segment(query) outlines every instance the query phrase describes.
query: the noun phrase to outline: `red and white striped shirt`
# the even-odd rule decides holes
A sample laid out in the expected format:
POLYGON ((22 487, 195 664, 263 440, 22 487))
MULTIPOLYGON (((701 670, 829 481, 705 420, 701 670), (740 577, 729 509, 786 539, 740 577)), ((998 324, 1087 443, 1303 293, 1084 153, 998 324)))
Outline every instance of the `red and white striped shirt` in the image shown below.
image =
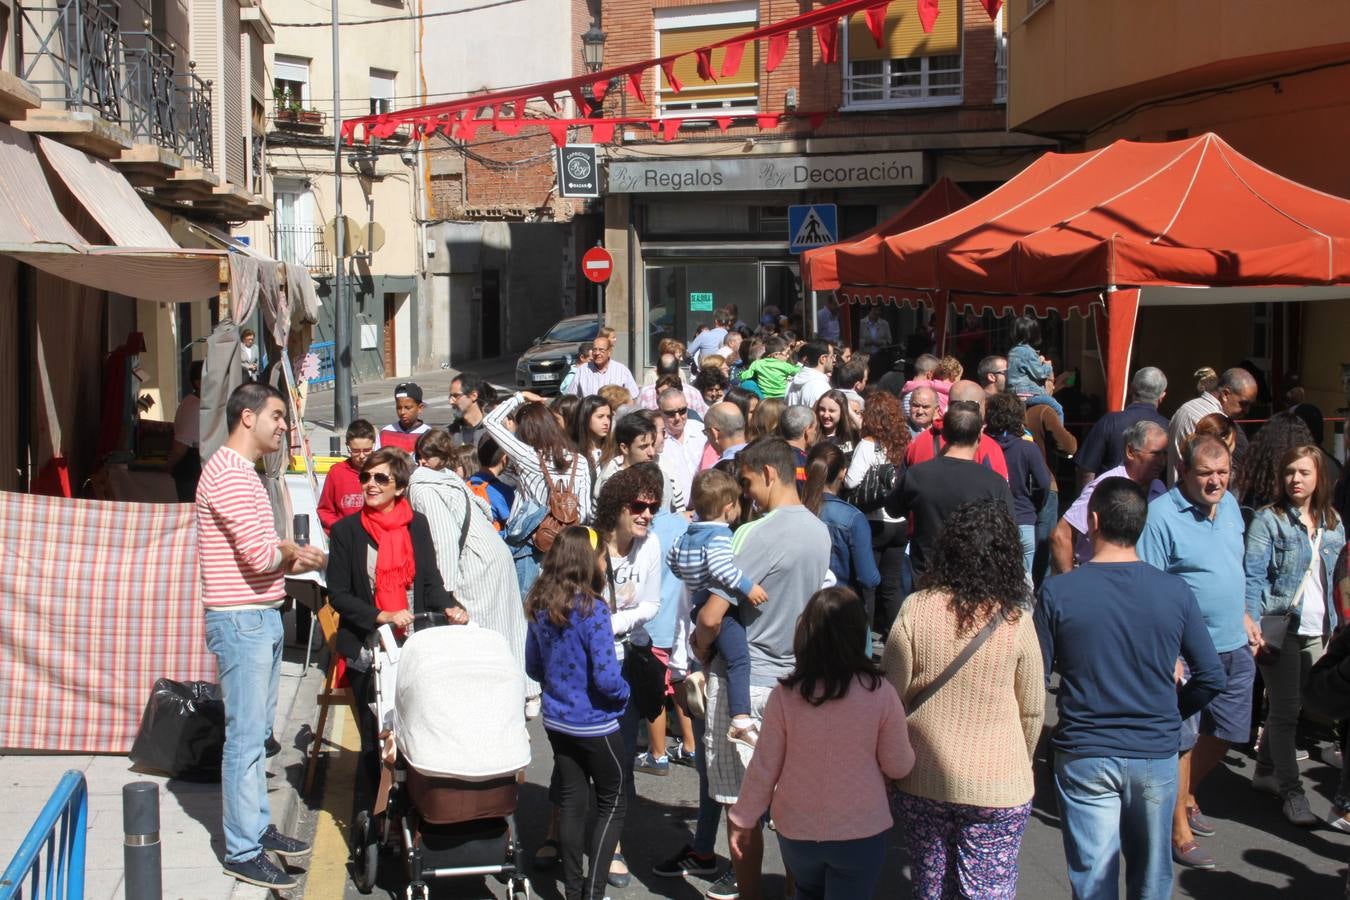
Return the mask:
POLYGON ((269 498, 255 467, 237 452, 227 447, 220 447, 204 465, 196 496, 196 518, 198 533, 198 551, 203 605, 208 609, 274 608, 281 605, 285 592, 280 549, 269 498))

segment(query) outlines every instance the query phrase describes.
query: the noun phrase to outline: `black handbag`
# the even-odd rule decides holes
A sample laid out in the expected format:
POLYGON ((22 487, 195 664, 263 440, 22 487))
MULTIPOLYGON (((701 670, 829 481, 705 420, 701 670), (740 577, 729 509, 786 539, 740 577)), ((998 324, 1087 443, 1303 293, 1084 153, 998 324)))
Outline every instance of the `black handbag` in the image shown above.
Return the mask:
POLYGON ((862 512, 870 512, 881 508, 899 484, 900 476, 900 468, 890 463, 876 463, 869 467, 862 479, 849 496, 849 502, 862 512))
POLYGON ((650 645, 640 645, 625 640, 623 671, 626 680, 630 686, 629 702, 646 721, 654 721, 665 707, 667 665, 656 657, 650 645))

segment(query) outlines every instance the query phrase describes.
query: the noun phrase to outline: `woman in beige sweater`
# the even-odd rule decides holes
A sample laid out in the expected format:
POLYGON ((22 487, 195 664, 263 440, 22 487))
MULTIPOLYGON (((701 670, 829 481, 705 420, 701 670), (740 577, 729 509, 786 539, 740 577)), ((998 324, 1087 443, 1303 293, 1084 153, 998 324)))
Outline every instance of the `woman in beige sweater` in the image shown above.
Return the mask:
POLYGON ((918 592, 907 598, 887 640, 882 666, 906 707, 916 762, 909 776, 897 782, 896 819, 912 861, 913 897, 1012 898, 1016 893, 1017 859, 1034 792, 1032 762, 1044 715, 1044 684, 1042 659, 1033 624, 1018 529, 1003 503, 981 502, 964 506, 948 519, 938 543, 935 563, 918 592), (944 685, 916 707, 915 697, 925 691, 995 616, 1000 621, 980 647, 944 685))

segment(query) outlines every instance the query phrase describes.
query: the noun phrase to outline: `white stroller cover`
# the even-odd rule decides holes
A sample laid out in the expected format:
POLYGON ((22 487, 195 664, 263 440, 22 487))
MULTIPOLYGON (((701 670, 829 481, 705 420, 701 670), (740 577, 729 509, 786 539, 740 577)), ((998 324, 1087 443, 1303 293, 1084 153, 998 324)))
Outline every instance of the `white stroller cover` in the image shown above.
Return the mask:
POLYGON ((525 719, 525 677, 504 637, 494 631, 471 624, 436 627, 413 633, 402 647, 399 656, 395 698, 395 743, 408 764, 424 775, 474 780, 514 773, 530 763, 530 748, 525 719))

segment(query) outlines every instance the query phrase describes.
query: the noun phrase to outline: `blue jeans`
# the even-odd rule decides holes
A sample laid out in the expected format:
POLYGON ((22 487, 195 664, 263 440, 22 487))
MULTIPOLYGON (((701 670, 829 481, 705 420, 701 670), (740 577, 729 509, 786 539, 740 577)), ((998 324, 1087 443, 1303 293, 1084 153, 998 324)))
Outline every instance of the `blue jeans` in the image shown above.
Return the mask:
POLYGON ((1059 494, 1052 490, 1047 495, 1046 501, 1039 512, 1036 527, 1036 554, 1033 566, 1033 580, 1037 587, 1042 583, 1048 572, 1050 556, 1049 551, 1049 538, 1058 521, 1059 515, 1059 494))
POLYGON ((1176 754, 1161 759, 1079 756, 1056 752, 1054 777, 1062 815, 1062 831, 1069 876, 1075 900, 1118 897, 1120 855, 1125 858, 1126 894, 1133 900, 1163 900, 1171 896, 1173 879, 1171 843, 1173 809, 1178 788, 1176 754))
MULTIPOLYGON (((739 619, 736 606, 731 605, 725 614, 715 643, 716 653, 724 660, 728 685, 728 708, 732 715, 748 716, 751 712, 750 689, 750 663, 746 631, 739 619)), ((693 619, 697 622, 697 611, 709 596, 705 594, 694 603, 693 619)))
POLYGON ((222 766, 222 801, 226 864, 247 861, 262 852, 260 838, 270 823, 266 770, 265 741, 275 719, 284 630, 278 609, 243 611, 208 611, 205 618, 207 647, 216 658, 226 719, 222 766))
POLYGON ((825 841, 794 840, 778 834, 782 858, 796 880, 798 900, 854 900, 872 897, 884 862, 888 830, 871 837, 851 840, 825 841))
POLYGON ((1029 577, 1032 572, 1036 549, 1035 524, 1019 524, 1018 528, 1023 552, 1024 569, 1029 577))
POLYGON ((1040 392, 1024 399, 1027 407, 1034 405, 1041 404, 1051 407, 1062 422, 1065 417, 1062 405, 1050 395, 1040 392))
POLYGON ((697 745, 696 766, 699 783, 699 809, 693 838, 691 846, 696 854, 705 857, 714 855, 723 809, 710 795, 704 743, 706 720, 702 717, 691 717, 697 745))

